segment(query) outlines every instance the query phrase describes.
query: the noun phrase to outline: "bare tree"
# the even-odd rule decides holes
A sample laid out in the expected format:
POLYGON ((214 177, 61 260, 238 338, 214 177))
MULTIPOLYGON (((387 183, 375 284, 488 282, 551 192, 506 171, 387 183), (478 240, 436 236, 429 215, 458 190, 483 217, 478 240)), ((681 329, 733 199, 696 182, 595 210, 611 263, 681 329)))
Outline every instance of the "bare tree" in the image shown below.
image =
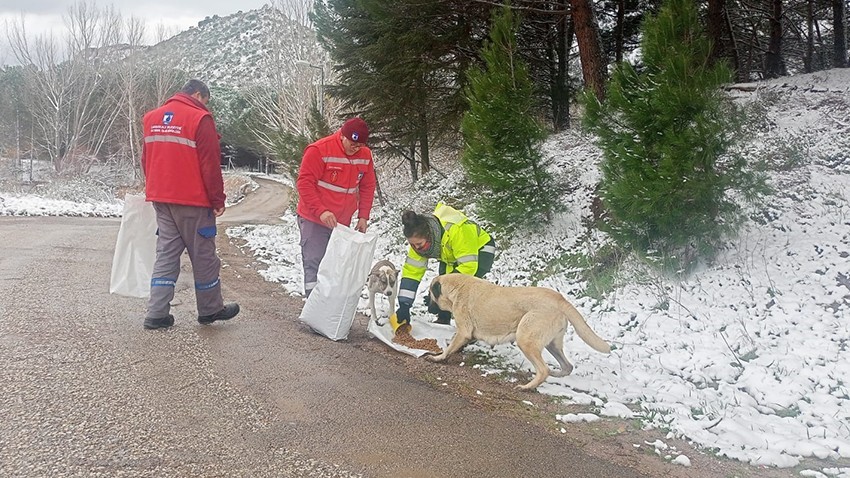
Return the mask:
POLYGON ((308 137, 310 133, 309 123, 311 103, 317 104, 326 121, 336 115, 339 107, 324 94, 324 86, 331 74, 331 70, 311 28, 312 24, 309 14, 312 8, 312 2, 308 0, 277 0, 270 3, 272 23, 269 27, 271 43, 268 54, 261 65, 262 77, 247 89, 246 97, 258 119, 258 126, 252 128, 253 132, 263 146, 270 152, 276 152, 282 139, 288 137, 308 137), (304 100, 312 97, 312 101, 304 100))
POLYGON ((276 9, 292 21, 307 28, 312 29, 313 25, 310 15, 313 9, 313 4, 312 0, 274 0, 269 4, 272 8, 276 9))
POLYGON ((118 135, 118 144, 127 149, 127 153, 123 154, 119 151, 118 157, 119 161, 131 160, 133 165, 134 179, 139 170, 140 162, 139 148, 142 132, 139 126, 142 112, 143 95, 141 87, 142 73, 139 61, 139 53, 143 46, 146 30, 145 22, 138 18, 132 17, 124 22, 124 36, 128 53, 123 62, 118 65, 117 72, 118 83, 121 92, 119 105, 121 105, 123 129, 118 135))
POLYGON ((109 129, 118 116, 116 108, 104 100, 109 74, 107 63, 101 57, 105 52, 98 47, 110 44, 118 35, 118 14, 112 9, 100 10, 85 2, 79 2, 70 7, 65 17, 66 32, 60 42, 50 33, 29 38, 24 17, 10 27, 7 35, 17 61, 24 66, 26 96, 35 124, 35 141, 41 152, 51 160, 57 173, 76 163, 79 168, 85 169, 98 154, 106 141, 109 129))
MULTIPOLYGON (((180 85, 187 80, 177 67, 177 62, 176 58, 170 57, 161 57, 156 59, 155 63, 147 66, 153 77, 155 96, 153 103, 156 105, 163 103, 167 98, 171 96, 180 85)), ((156 27, 154 43, 159 43, 177 34, 176 28, 160 23, 156 27)))
POLYGON ((75 109, 73 113, 72 121, 75 126, 71 136, 74 142, 72 151, 76 152, 79 147, 89 161, 100 155, 108 141, 115 122, 119 119, 123 95, 116 93, 114 78, 115 53, 108 48, 121 43, 123 22, 119 12, 112 5, 100 10, 90 4, 82 2, 69 8, 66 21, 70 34, 68 38, 72 61, 78 63, 79 70, 77 91, 78 98, 74 103, 75 109))

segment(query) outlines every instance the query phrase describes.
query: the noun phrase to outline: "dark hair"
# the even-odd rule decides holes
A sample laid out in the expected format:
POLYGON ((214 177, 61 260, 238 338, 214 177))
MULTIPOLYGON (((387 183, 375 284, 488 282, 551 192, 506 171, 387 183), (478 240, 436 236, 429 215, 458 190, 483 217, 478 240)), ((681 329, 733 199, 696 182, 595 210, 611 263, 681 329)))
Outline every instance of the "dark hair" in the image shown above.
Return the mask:
POLYGON ((430 237, 430 230, 426 216, 418 214, 411 210, 407 210, 402 213, 403 234, 407 239, 416 236, 426 238, 430 237))
POLYGON ((206 84, 196 79, 191 79, 181 88, 181 92, 190 96, 198 92, 199 92, 203 98, 210 98, 210 91, 206 84))

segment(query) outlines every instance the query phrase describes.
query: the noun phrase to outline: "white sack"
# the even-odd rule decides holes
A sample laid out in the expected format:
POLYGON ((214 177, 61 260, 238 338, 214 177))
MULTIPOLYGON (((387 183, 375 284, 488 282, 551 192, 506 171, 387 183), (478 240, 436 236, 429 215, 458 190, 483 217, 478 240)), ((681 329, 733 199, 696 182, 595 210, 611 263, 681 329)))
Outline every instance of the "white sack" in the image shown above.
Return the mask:
POLYGON ((318 333, 334 340, 347 339, 360 299, 360 295, 372 265, 378 235, 371 233, 362 233, 338 224, 331 234, 326 252, 319 266, 317 284, 312 291, 301 312, 300 320, 318 333))
POLYGON ((128 194, 125 198, 122 218, 115 249, 111 273, 110 293, 132 297, 144 298, 149 296, 150 290, 150 285, 156 253, 156 233, 157 229, 155 212, 152 204, 146 201, 144 195, 133 195, 128 194))

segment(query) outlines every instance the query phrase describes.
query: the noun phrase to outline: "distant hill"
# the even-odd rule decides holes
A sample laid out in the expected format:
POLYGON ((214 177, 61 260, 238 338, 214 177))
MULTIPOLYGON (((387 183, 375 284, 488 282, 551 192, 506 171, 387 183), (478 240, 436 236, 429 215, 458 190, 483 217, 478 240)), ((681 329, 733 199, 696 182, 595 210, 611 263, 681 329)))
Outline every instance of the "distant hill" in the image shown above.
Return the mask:
POLYGON ((205 81, 212 87, 229 87, 238 88, 269 77, 285 62, 291 67, 295 60, 301 59, 316 64, 320 62, 324 55, 312 30, 289 19, 267 5, 259 9, 236 13, 222 17, 216 15, 199 22, 198 27, 193 27, 146 49, 142 56, 142 61, 160 64, 166 62, 205 81))

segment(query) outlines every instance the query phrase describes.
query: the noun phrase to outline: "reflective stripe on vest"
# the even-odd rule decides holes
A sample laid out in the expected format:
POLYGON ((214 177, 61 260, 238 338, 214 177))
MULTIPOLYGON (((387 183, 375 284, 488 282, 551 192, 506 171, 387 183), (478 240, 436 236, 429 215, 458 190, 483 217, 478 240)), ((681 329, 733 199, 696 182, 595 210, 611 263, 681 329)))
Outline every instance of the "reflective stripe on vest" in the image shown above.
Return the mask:
POLYGON ((336 163, 358 165, 366 165, 370 164, 370 159, 352 159, 336 157, 323 157, 322 159, 324 163, 336 163))
POLYGON ((327 189, 331 191, 349 194, 353 194, 357 192, 358 187, 350 188, 348 189, 325 182, 320 180, 317 183, 318 186, 327 189))
POLYGON ((408 256, 406 259, 405 263, 415 267, 424 268, 427 266, 427 261, 419 261, 415 259, 408 256))
POLYGON ((176 136, 158 135, 154 135, 152 136, 148 136, 143 139, 145 143, 161 142, 165 142, 182 144, 188 146, 192 148, 196 148, 196 142, 192 140, 185 138, 176 136))
POLYGON ((460 264, 468 262, 474 262, 478 260, 478 256, 476 255, 469 255, 461 257, 460 257, 456 259, 456 263, 460 264))

